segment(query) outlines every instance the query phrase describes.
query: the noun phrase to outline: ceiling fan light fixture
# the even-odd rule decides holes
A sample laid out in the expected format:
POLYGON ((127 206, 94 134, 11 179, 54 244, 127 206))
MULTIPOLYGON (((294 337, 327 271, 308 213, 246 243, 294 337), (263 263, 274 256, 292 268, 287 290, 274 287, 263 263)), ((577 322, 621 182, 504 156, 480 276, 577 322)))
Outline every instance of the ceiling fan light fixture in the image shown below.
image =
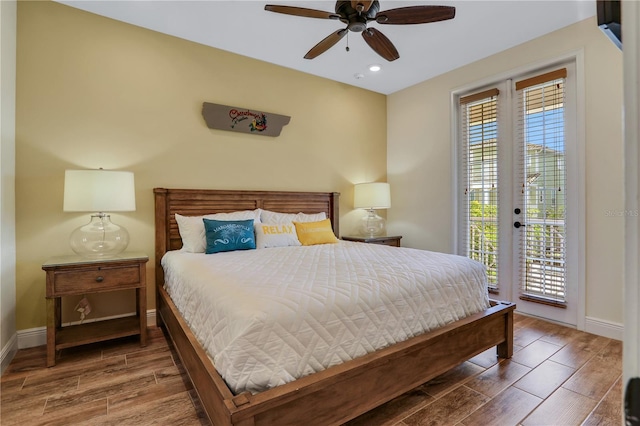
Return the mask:
POLYGON ((359 20, 355 20, 351 22, 350 22, 347 27, 350 31, 354 32, 358 32, 360 33, 366 30, 366 22, 364 22, 359 20))

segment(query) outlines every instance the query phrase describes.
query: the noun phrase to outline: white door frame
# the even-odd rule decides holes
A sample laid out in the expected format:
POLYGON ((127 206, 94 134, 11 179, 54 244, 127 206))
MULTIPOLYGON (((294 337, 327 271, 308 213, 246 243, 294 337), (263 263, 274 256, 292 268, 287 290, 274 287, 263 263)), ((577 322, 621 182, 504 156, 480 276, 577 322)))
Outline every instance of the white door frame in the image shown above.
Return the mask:
MULTIPOLYGON (((573 61, 576 69, 576 119, 577 155, 575 159, 578 176, 580 180, 579 187, 574 189, 580 207, 575 224, 578 230, 578 235, 585 235, 586 224, 585 207, 586 194, 585 189, 585 178, 586 174, 585 159, 585 87, 584 64, 584 49, 578 49, 557 57, 509 70, 491 77, 453 89, 450 93, 451 138, 451 170, 452 188, 458 188, 458 141, 460 125, 458 118, 458 99, 463 94, 489 87, 501 87, 501 82, 542 69, 573 61)), ((586 324, 586 285, 585 244, 579 244, 577 264, 573 268, 574 278, 577 282, 576 297, 577 323, 575 327, 579 330, 585 330, 586 324)), ((451 223, 451 246, 454 253, 459 254, 458 225, 454 219, 451 223)), ((459 213, 459 197, 455 195, 452 199, 453 218, 458 217, 459 213)), ((510 195, 502 194, 501 199, 510 198, 510 195)))

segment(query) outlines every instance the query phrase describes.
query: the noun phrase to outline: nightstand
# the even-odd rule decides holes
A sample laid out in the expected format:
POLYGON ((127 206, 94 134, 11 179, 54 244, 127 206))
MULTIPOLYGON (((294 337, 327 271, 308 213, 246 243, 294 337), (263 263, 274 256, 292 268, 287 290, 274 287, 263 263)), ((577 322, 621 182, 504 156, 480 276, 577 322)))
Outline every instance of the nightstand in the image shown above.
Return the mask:
POLYGON ((146 310, 146 271, 145 266, 148 261, 148 256, 142 253, 126 252, 111 258, 94 260, 78 256, 59 256, 50 259, 41 266, 46 273, 47 341, 47 367, 55 366, 56 350, 127 336, 140 335, 140 346, 146 346, 147 315, 146 310), (61 297, 65 296, 82 295, 121 290, 136 289, 136 315, 126 317, 61 327, 61 297))
POLYGON ((397 247, 401 247, 400 241, 403 236, 391 236, 369 237, 345 236, 343 236, 342 239, 348 241, 361 242, 365 243, 385 245, 397 247))

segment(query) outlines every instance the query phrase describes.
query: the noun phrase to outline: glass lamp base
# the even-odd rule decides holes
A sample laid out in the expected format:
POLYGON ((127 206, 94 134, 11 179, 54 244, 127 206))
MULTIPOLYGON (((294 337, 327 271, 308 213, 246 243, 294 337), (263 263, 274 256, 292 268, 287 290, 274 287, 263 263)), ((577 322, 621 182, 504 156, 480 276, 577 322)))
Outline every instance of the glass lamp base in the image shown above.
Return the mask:
POLYGON ((360 229, 362 235, 368 237, 373 237, 385 235, 386 231, 386 223, 385 219, 376 214, 375 210, 371 209, 372 210, 368 210, 368 214, 362 218, 361 222, 360 229))
POLYGON ((91 221, 87 224, 78 228, 72 232, 70 239, 70 246, 75 253, 83 257, 92 258, 101 258, 114 256, 125 250, 129 242, 129 235, 127 230, 123 227, 112 223, 109 215, 103 214, 91 215, 91 221))

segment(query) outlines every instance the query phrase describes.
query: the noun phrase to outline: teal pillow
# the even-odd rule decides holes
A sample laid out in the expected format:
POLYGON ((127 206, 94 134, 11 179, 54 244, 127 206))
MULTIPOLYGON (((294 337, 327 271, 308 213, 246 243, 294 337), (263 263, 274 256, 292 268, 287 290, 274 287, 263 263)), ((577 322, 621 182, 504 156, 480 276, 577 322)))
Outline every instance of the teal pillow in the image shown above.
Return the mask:
POLYGON ((203 219, 205 229, 206 243, 205 253, 209 254, 228 251, 241 250, 247 250, 256 248, 253 223, 254 219, 243 220, 223 221, 219 220, 203 219))

